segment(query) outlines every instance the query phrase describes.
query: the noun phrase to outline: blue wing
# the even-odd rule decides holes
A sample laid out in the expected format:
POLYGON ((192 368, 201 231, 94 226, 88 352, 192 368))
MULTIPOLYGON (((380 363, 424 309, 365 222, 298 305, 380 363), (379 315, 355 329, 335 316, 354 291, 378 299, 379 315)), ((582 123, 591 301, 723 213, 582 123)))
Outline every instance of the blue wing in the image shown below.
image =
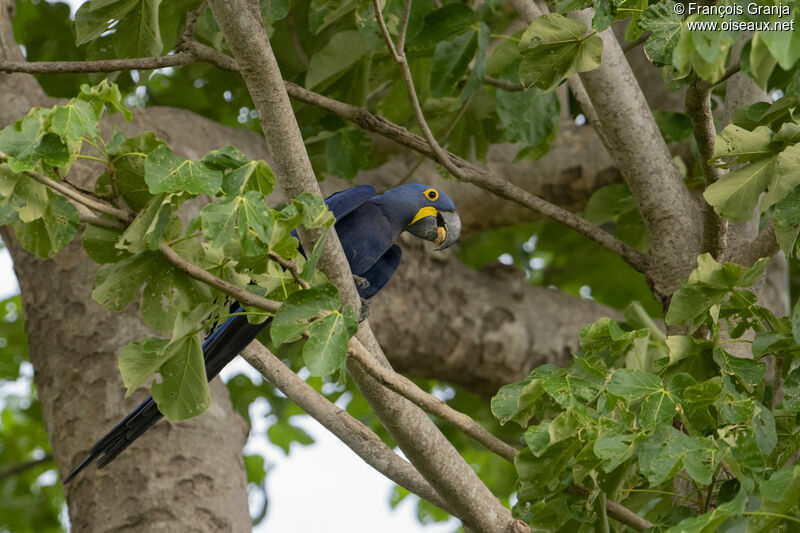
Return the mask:
POLYGON ((370 286, 363 289, 358 289, 359 295, 365 299, 369 299, 384 287, 398 267, 400 262, 402 253, 400 247, 395 244, 377 261, 373 265, 371 268, 361 275, 370 282, 370 286))
POLYGON ((376 192, 372 186, 368 185, 359 185, 333 194, 324 201, 333 214, 337 221, 343 218, 375 196, 376 192))

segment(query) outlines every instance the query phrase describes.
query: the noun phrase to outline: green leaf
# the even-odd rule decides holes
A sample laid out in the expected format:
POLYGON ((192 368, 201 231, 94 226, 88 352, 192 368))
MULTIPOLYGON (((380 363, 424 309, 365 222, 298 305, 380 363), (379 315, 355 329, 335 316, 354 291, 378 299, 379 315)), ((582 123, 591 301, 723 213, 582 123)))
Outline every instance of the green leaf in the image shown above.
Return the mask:
POLYGON ((753 516, 748 524, 748 532, 763 533, 791 528, 781 515, 795 515, 798 500, 800 500, 800 465, 789 465, 773 473, 769 479, 762 481, 759 488, 762 500, 759 510, 761 515, 753 516))
POLYGON ((771 144, 773 140, 773 132, 769 127, 759 126, 750 131, 734 124, 730 124, 724 128, 716 138, 713 159, 717 159, 722 157, 735 156, 738 162, 755 160, 775 153, 776 149, 771 144))
POLYGON ((333 35, 329 41, 316 53, 312 56, 306 74, 305 85, 307 89, 312 89, 324 82, 338 77, 342 75, 371 51, 368 44, 363 38, 360 32, 356 30, 346 30, 333 35))
POLYGON ((360 170, 365 169, 370 161, 372 153, 371 139, 362 130, 354 128, 346 128, 338 131, 326 141, 325 150, 327 165, 327 173, 333 176, 352 181, 360 170))
POLYGON ((776 61, 770 52, 764 41, 761 37, 762 32, 756 32, 751 40, 751 44, 749 58, 749 74, 759 87, 763 90, 767 90, 767 84, 776 64, 776 61))
POLYGON ((218 200, 206 206, 201 210, 200 217, 203 234, 210 246, 220 248, 229 242, 233 237, 238 217, 238 212, 242 198, 238 197, 219 199, 218 200))
POLYGON ((775 448, 777 444, 777 440, 776 425, 774 417, 771 411, 758 401, 755 401, 755 407, 752 422, 754 429, 756 443, 761 453, 766 459, 775 448))
POLYGON ((637 209, 634 198, 626 184, 612 184, 598 189, 594 192, 587 203, 584 213, 584 217, 589 221, 595 224, 602 224, 607 222, 614 221, 621 215, 633 211, 637 209))
POLYGON ((639 27, 652 33, 647 39, 644 48, 645 54, 652 63, 657 66, 671 65, 674 50, 679 40, 683 17, 675 13, 675 2, 669 0, 661 2, 650 5, 641 15, 639 19, 639 27))
POLYGON ((118 57, 144 57, 159 56, 163 50, 163 43, 161 37, 158 20, 158 11, 161 0, 139 0, 133 9, 127 12, 121 19, 115 28, 116 30, 112 38, 114 49, 118 57))
POLYGON ((48 197, 48 191, 46 186, 30 177, 12 172, 7 165, 0 165, 0 195, 3 199, 3 205, 11 208, 17 212, 19 220, 25 223, 31 222, 44 216, 47 208, 48 197))
POLYGON ((266 477, 265 461, 263 456, 255 454, 253 455, 244 455, 244 460, 248 483, 262 484, 266 477))
POLYGON ((8 126, 0 131, 0 150, 8 156, 7 163, 9 168, 15 172, 21 172, 27 170, 35 170, 37 165, 41 161, 52 166, 62 166, 70 164, 70 152, 60 136, 48 130, 51 119, 52 111, 39 108, 33 108, 24 119, 8 126))
POLYGON ((715 453, 712 442, 706 439, 691 437, 669 425, 664 425, 661 430, 657 432, 641 445, 638 452, 639 466, 641 472, 648 480, 652 486, 658 485, 671 478, 683 468, 697 482, 706 485, 710 483, 720 455, 715 453))
POLYGON ((73 99, 67 106, 55 106, 52 118, 52 131, 60 136, 67 141, 80 141, 82 137, 94 138, 99 135, 97 128, 98 118, 92 107, 87 102, 77 99, 73 99))
POLYGON ((753 266, 748 268, 731 262, 719 263, 707 252, 698 256, 697 267, 690 275, 688 281, 693 284, 722 289, 732 289, 736 287, 748 287, 753 285, 763 274, 770 262, 769 258, 760 258, 753 266))
POLYGON ((161 254, 154 252, 144 252, 104 266, 97 270, 92 298, 106 308, 119 312, 141 297, 141 312, 145 324, 160 331, 168 331, 172 329, 176 316, 179 312, 191 310, 212 299, 208 288, 172 266, 161 254))
POLYGON ((76 45, 82 45, 106 32, 114 20, 120 20, 138 4, 140 0, 129 0, 103 1, 94 0, 85 3, 79 8, 75 15, 76 45))
POLYGON ((544 365, 535 370, 531 375, 521 382, 514 383, 501 387, 491 401, 491 410, 494 416, 503 424, 512 421, 520 425, 523 429, 527 427, 528 420, 534 415, 537 400, 545 393, 541 384, 541 380, 537 377, 541 369, 549 365, 544 365))
POLYGON ((703 195, 707 202, 712 206, 718 214, 732 221, 744 221, 752 218, 761 194, 775 177, 777 154, 754 161, 740 169, 726 174, 707 188, 703 195))
POLYGON ((352 11, 356 5, 356 0, 312 0, 308 12, 308 25, 309 29, 313 34, 318 35, 324 29, 352 11))
POLYGON ((242 151, 231 145, 228 145, 221 148, 210 151, 205 154, 201 160, 203 164, 212 169, 221 171, 234 170, 246 165, 249 161, 247 157, 242 151))
MULTIPOLYGON (((755 33, 753 40, 757 38, 764 43, 783 70, 790 71, 795 65, 800 57, 800 36, 796 35, 797 31, 760 31, 755 33)), ((793 7, 791 18, 796 21, 798 18, 798 11, 796 7, 793 7)), ((772 19, 781 21, 783 20, 780 16, 772 19)))
POLYGON ((335 311, 315 321, 308 329, 309 336, 303 347, 303 359, 312 376, 321 376, 330 375, 340 368, 346 357, 349 338, 354 334, 358 327, 358 320, 352 307, 348 306, 343 313, 335 311))
POLYGON ((123 232, 117 247, 132 253, 137 253, 147 250, 157 250, 166 237, 167 227, 172 215, 172 202, 174 194, 161 194, 152 198, 129 226, 123 232))
POLYGON ((496 108, 497 114, 504 127, 506 138, 511 142, 519 143, 528 146, 544 146, 546 152, 558 129, 560 114, 560 104, 556 93, 548 93, 533 88, 526 91, 508 92, 498 89, 496 97, 496 108))
POLYGON ((304 193, 295 197, 292 201, 292 205, 296 206, 300 212, 301 216, 300 220, 305 227, 310 228, 316 228, 328 226, 334 223, 335 220, 332 213, 328 208, 324 201, 321 197, 308 193, 304 193))
POLYGON ((42 217, 27 224, 16 224, 15 229, 16 236, 24 248, 43 258, 47 258, 54 253, 59 251, 72 241, 77 234, 79 229, 80 218, 77 209, 65 198, 47 191, 48 201, 46 209, 42 217))
MULTIPOLYGON (((761 209, 763 211, 768 207, 779 202, 788 196, 800 183, 800 144, 795 144, 786 148, 779 154, 777 159, 776 176, 774 182, 769 185, 769 190, 762 200, 761 209)), ((787 226, 796 224, 797 222, 786 223, 787 226)))
POLYGON ((224 198, 207 205, 201 212, 200 218, 204 236, 212 247, 221 248, 233 238, 235 231, 245 256, 254 256, 265 253, 271 240, 270 234, 276 217, 276 212, 268 207, 263 196, 254 191, 250 191, 244 196, 237 196, 230 198, 224 198))
POLYGON ((656 375, 639 370, 619 369, 612 374, 607 386, 608 391, 629 401, 636 401, 645 397, 662 392, 663 389, 660 378, 656 375))
POLYGON ((255 161, 248 161, 243 165, 229 172, 223 176, 222 187, 223 192, 227 195, 245 194, 254 191, 263 196, 267 196, 271 194, 274 188, 275 180, 274 173, 264 160, 257 160, 255 161))
POLYGON ((270 326, 270 333, 272 341, 277 345, 298 340, 311 324, 311 320, 324 311, 333 311, 339 308, 339 301, 338 292, 335 287, 329 284, 325 284, 292 293, 278 310, 270 326))
POLYGON ((163 380, 152 384, 152 395, 160 411, 171 420, 181 420, 198 415, 207 409, 211 402, 202 349, 198 335, 194 334, 184 337, 177 342, 171 342, 165 349, 165 355, 170 357, 159 370, 163 380))
POLYGON ((478 20, 475 12, 464 3, 449 3, 425 16, 423 29, 409 44, 410 50, 434 48, 438 43, 449 40, 471 28, 478 20))
POLYGON ((713 350, 713 358, 722 371, 727 373, 733 377, 738 378, 745 387, 749 390, 761 383, 766 372, 766 366, 762 363, 757 362, 750 359, 746 359, 733 356, 718 347, 713 350))
POLYGON ((628 434, 609 434, 598 437, 593 446, 593 452, 602 462, 604 472, 611 472, 619 466, 630 459, 634 454, 639 444, 639 436, 628 434))
POLYGON ((130 395, 160 368, 166 361, 168 356, 164 352, 164 348, 169 344, 169 340, 152 337, 148 337, 140 341, 135 341, 128 344, 122 349, 119 359, 119 366, 121 375, 126 388, 126 398, 130 395))
MULTIPOLYGON (((271 443, 281 448, 288 455, 290 451, 291 444, 296 442, 302 445, 309 445, 315 441, 303 430, 293 425, 287 420, 280 420, 267 429, 267 437, 271 443)), ((263 458, 262 460, 262 469, 263 467, 263 458)))
MULTIPOLYGON (((109 82, 104 78, 101 82, 93 86, 86 84, 81 85, 81 91, 77 98, 86 101, 92 105, 96 115, 100 117, 104 106, 111 113, 120 112, 128 122, 132 120, 132 114, 122 103, 122 95, 117 85, 109 82)), ((150 135, 154 136, 153 132, 146 132, 136 136, 138 137, 150 135)))
POLYGON ((477 31, 462 34, 449 41, 442 41, 436 45, 432 62, 431 91, 432 96, 438 98, 449 95, 455 91, 457 83, 466 74, 477 49, 478 39, 477 31))
POLYGON ((220 188, 222 181, 222 175, 220 171, 210 169, 201 163, 188 160, 174 154, 168 146, 160 145, 147 155, 145 162, 145 180, 152 194, 179 192, 188 192, 192 194, 207 194, 214 195, 220 188))
POLYGON ((555 13, 551 13, 537 18, 523 34, 519 46, 523 59, 519 69, 519 76, 522 83, 527 86, 533 85, 543 90, 551 90, 567 78, 578 72, 586 72, 599 66, 602 54, 602 40, 596 34, 582 39, 588 28, 583 24, 555 13))
POLYGON ((129 257, 130 253, 115 247, 122 233, 118 230, 92 225, 87 225, 82 235, 82 240, 84 248, 91 259, 97 263, 102 264, 113 263, 129 257))
POLYGON ((125 201, 134 211, 138 211, 145 207, 152 197, 145 179, 146 155, 153 151, 160 146, 164 146, 164 142, 158 139, 153 132, 145 132, 120 143, 112 154, 114 157, 115 178, 118 190, 125 201))
POLYGON ((748 488, 742 487, 737 494, 735 498, 720 505, 710 511, 699 516, 684 519, 677 525, 669 529, 666 533, 713 533, 717 532, 722 524, 731 517, 741 514, 745 510, 745 506, 748 500, 749 492, 748 488))
POLYGON ((283 19, 288 15, 291 5, 291 0, 264 0, 260 2, 262 17, 268 21, 275 22, 283 19))
POLYGON ((592 27, 595 31, 602 32, 610 26, 614 18, 612 12, 612 0, 594 0, 594 7, 595 13, 592 22, 592 27))

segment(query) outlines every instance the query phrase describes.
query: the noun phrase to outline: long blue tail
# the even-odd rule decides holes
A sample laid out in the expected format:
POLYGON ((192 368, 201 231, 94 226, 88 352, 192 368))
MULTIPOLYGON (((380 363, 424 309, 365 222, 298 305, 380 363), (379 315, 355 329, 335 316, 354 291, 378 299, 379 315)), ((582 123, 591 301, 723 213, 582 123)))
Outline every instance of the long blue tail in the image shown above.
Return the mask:
MULTIPOLYGON (((158 410, 153 398, 149 397, 137 407, 92 447, 88 455, 64 480, 64 484, 69 482, 94 461, 98 459, 98 469, 106 466, 134 441, 164 416, 158 410)), ((258 324, 249 323, 246 316, 233 316, 216 329, 205 341, 202 345, 207 377, 209 381, 218 375, 221 370, 243 350, 271 320, 258 324)), ((244 311, 239 307, 236 312, 244 311)))

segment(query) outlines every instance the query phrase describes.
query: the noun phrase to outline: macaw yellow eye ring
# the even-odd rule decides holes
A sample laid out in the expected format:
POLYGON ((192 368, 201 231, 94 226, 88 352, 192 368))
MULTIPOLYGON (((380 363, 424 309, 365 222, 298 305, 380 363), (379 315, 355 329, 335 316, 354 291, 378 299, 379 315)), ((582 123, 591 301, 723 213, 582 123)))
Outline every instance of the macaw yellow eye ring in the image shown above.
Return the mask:
POLYGON ((431 201, 436 201, 438 198, 438 191, 432 188, 428 188, 430 189, 425 190, 423 194, 431 201))

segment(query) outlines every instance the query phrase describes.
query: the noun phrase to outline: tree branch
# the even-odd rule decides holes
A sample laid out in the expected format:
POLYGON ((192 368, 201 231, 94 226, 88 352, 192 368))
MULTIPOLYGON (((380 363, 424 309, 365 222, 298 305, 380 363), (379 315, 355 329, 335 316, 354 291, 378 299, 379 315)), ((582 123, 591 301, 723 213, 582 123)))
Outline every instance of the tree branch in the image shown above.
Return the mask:
POLYGON ((374 378, 391 390, 401 395, 419 406, 428 413, 438 417, 471 437, 489 450, 512 463, 519 450, 498 438, 469 416, 454 409, 444 402, 424 391, 407 378, 378 363, 358 340, 354 339, 350 346, 349 354, 354 359, 374 378))
MULTIPOLYGON (((599 68, 579 74, 605 130, 606 145, 631 191, 643 218, 651 239, 647 276, 655 295, 666 305, 677 286, 679 278, 684 277, 691 271, 702 248, 699 204, 690 194, 661 134, 648 104, 613 31, 611 27, 597 34, 603 41, 603 57, 599 68)), ((569 14, 587 26, 591 24, 593 11, 589 9, 569 14)))
POLYGON ((525 87, 521 83, 517 83, 508 81, 501 79, 495 78, 488 76, 484 76, 483 83, 496 87, 503 90, 507 92, 517 92, 525 90, 525 87))
MULTIPOLYGON (((685 106, 692 123, 694 136, 697 143, 700 164, 706 188, 718 180, 723 174, 723 170, 711 164, 711 160, 713 156, 716 136, 713 114, 711 108, 711 92, 713 87, 707 83, 699 80, 687 87, 685 98, 685 106)), ((710 252, 717 260, 722 261, 725 254, 727 243, 727 222, 715 212, 711 205, 704 203, 703 208, 704 227, 703 236, 703 249, 710 252)))
POLYGON ((285 259, 275 252, 271 251, 267 254, 269 258, 277 263, 282 267, 290 272, 296 283, 304 289, 310 289, 310 284, 301 278, 299 268, 295 262, 285 259))
MULTIPOLYGON (((414 112, 416 120, 428 144, 435 155, 435 159, 457 178, 464 179, 464 172, 450 160, 439 145, 428 125, 421 107, 407 60, 402 46, 395 47, 384 20, 381 9, 380 0, 373 0, 373 5, 377 21, 392 56, 400 67, 410 103, 414 112)), ((411 0, 405 0, 404 13, 410 10, 411 0)), ((401 27, 401 35, 404 41, 405 29, 401 27)), ((405 16, 404 26, 408 24, 408 17, 405 16)))
POLYGON ((368 464, 394 482, 451 514, 454 513, 412 465, 402 459, 373 432, 362 423, 324 397, 294 373, 258 341, 253 341, 242 353, 243 357, 273 385, 349 447, 368 464))
MULTIPOLYGON (((210 0, 210 6, 231 50, 238 63, 260 119, 279 184, 290 198, 304 192, 321 194, 304 146, 279 68, 258 12, 247 0, 210 0)), ((389 432, 414 465, 458 515, 479 531, 529 531, 528 525, 512 518, 510 513, 485 486, 426 415, 415 406, 376 383, 356 365, 351 365, 351 375, 389 432)), ((336 234, 330 229, 320 261, 320 268, 338 288, 343 302, 357 304, 357 295, 349 267, 336 234)), ((359 338, 382 364, 388 364, 366 321, 360 325, 359 338)), ((312 249, 313 236, 300 232, 301 242, 306 249, 312 249)))
POLYGON ((9 467, 0 472, 0 482, 6 479, 20 474, 30 469, 53 460, 53 457, 50 453, 41 458, 23 462, 9 467))
MULTIPOLYGON (((439 148, 443 160, 426 140, 402 127, 378 115, 374 115, 366 109, 341 102, 313 92, 288 81, 283 81, 287 93, 294 99, 326 110, 366 130, 386 137, 404 146, 420 153, 442 164, 458 178, 558 222, 584 235, 618 255, 639 272, 645 272, 647 268, 647 258, 634 248, 577 215, 545 200, 495 175, 483 168, 439 148)), ((13 72, 48 73, 73 72, 109 72, 119 70, 142 69, 182 65, 200 61, 212 64, 223 70, 239 72, 239 67, 234 59, 195 41, 188 41, 182 53, 156 58, 142 58, 102 61, 68 62, 39 62, 35 63, 0 61, 0 71, 13 72)), ((591 107, 582 105, 584 113, 597 132, 601 127, 590 114, 591 107)), ((580 93, 572 92, 581 102, 580 93)))

